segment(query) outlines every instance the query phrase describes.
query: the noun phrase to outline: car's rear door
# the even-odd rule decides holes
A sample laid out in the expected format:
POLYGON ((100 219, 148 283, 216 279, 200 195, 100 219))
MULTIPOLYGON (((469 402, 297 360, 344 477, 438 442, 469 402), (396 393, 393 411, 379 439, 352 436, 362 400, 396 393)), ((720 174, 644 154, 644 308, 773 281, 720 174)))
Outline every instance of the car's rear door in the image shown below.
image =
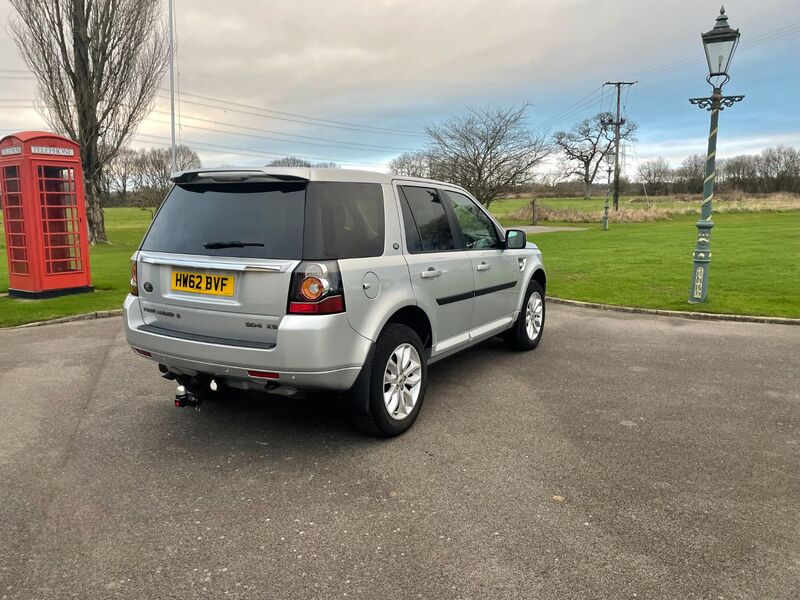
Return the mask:
POLYGON ((182 335, 191 339, 268 346, 277 342, 277 328, 286 311, 291 275, 302 256, 305 193, 306 181, 264 181, 233 183, 204 181, 176 185, 165 200, 144 240, 138 255, 138 274, 140 301, 145 326, 157 333, 182 335))
POLYGON ((474 287, 475 299, 471 329, 473 336, 478 336, 509 324, 516 306, 516 301, 518 294, 519 260, 504 250, 505 243, 493 221, 476 201, 462 192, 444 188, 443 193, 455 217, 463 246, 470 259, 474 273, 474 287))
POLYGON ((473 268, 467 253, 458 247, 453 229, 452 214, 446 208, 439 191, 428 185, 402 182, 396 186, 401 207, 406 247, 406 258, 413 290, 418 304, 430 318, 433 330, 434 354, 451 350, 469 341, 469 331, 472 320, 473 302, 473 268))

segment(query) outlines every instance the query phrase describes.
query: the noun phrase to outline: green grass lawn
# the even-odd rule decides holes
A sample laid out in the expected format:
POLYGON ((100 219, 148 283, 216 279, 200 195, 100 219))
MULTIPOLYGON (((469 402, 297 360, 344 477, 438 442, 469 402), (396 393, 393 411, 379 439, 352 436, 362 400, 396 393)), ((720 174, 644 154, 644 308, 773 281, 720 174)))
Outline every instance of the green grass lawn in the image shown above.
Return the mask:
POLYGON ((585 231, 540 234, 529 236, 542 250, 548 275, 548 294, 557 297, 612 304, 665 309, 791 317, 800 318, 800 212, 716 215, 712 232, 712 261, 709 272, 709 299, 705 304, 689 305, 687 301, 692 271, 692 253, 696 236, 695 217, 682 217, 662 222, 613 225, 606 233, 597 225, 588 224, 585 231))
MULTIPOLYGON (((709 301, 702 305, 690 305, 686 302, 692 271, 691 255, 696 234, 695 217, 681 217, 653 223, 615 224, 605 233, 596 224, 582 224, 584 231, 534 235, 530 237, 542 248, 549 279, 548 293, 554 296, 596 302, 654 308, 794 317, 800 318, 800 212, 715 215, 712 236, 713 259, 709 274, 709 301)), ((127 292, 130 258, 150 221, 149 213, 137 209, 114 208, 106 210, 107 231, 111 242, 91 248, 91 264, 95 293, 32 301, 0 297, 0 327, 82 313, 119 308, 127 292)), ((0 291, 8 288, 7 264, 4 246, 0 246, 0 291)), ((602 199, 588 201, 602 203, 602 199)))
MULTIPOLYGON (((150 220, 149 212, 131 208, 110 208, 105 210, 107 232, 111 244, 101 244, 91 248, 91 259, 92 281, 96 292, 42 300, 24 300, 0 297, 0 327, 9 326, 75 314, 120 308, 128 289, 130 257, 137 247, 150 220)), ((0 291, 8 291, 8 266, 4 243, 0 251, 0 291)))

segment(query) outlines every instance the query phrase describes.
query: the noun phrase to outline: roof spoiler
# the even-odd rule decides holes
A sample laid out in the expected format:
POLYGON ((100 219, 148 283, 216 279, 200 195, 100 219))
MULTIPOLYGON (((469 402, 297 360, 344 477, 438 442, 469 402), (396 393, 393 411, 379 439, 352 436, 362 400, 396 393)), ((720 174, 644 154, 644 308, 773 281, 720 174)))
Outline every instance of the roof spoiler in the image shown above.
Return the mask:
POLYGON ((261 181, 307 181, 308 178, 299 176, 295 174, 286 174, 278 172, 268 172, 263 169, 232 169, 220 168, 216 169, 206 169, 182 171, 174 173, 169 177, 174 184, 197 183, 210 181, 216 183, 243 182, 252 179, 257 179, 261 181))

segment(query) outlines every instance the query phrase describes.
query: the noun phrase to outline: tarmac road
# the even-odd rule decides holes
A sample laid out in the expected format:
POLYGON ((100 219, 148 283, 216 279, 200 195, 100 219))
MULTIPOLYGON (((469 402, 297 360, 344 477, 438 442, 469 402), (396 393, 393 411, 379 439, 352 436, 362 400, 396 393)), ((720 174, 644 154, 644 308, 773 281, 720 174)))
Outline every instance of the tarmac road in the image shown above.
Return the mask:
POLYGON ((206 403, 200 412, 172 406, 173 384, 159 378, 155 365, 128 350, 117 318, 0 332, 0 598, 199 598, 525 598, 786 599, 800 597, 800 327, 683 320, 550 305, 544 341, 533 353, 516 354, 491 341, 432 367, 427 398, 417 425, 392 442, 369 439, 350 429, 329 396, 301 399, 237 396, 206 403))

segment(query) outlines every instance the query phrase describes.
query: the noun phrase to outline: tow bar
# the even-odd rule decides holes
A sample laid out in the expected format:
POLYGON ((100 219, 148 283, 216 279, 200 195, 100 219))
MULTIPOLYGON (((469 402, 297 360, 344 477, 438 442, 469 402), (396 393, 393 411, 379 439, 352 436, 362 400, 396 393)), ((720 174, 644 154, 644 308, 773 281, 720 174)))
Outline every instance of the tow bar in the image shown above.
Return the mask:
POLYGON ((180 408, 183 407, 192 407, 199 411, 203 396, 209 391, 216 393, 225 387, 225 382, 198 376, 192 377, 176 376, 170 372, 164 375, 165 377, 170 376, 177 381, 177 385, 175 397, 175 406, 180 408))
POLYGON ((196 396, 183 385, 178 385, 176 389, 175 402, 175 407, 193 407, 197 410, 199 410, 201 403, 200 397, 196 396))

